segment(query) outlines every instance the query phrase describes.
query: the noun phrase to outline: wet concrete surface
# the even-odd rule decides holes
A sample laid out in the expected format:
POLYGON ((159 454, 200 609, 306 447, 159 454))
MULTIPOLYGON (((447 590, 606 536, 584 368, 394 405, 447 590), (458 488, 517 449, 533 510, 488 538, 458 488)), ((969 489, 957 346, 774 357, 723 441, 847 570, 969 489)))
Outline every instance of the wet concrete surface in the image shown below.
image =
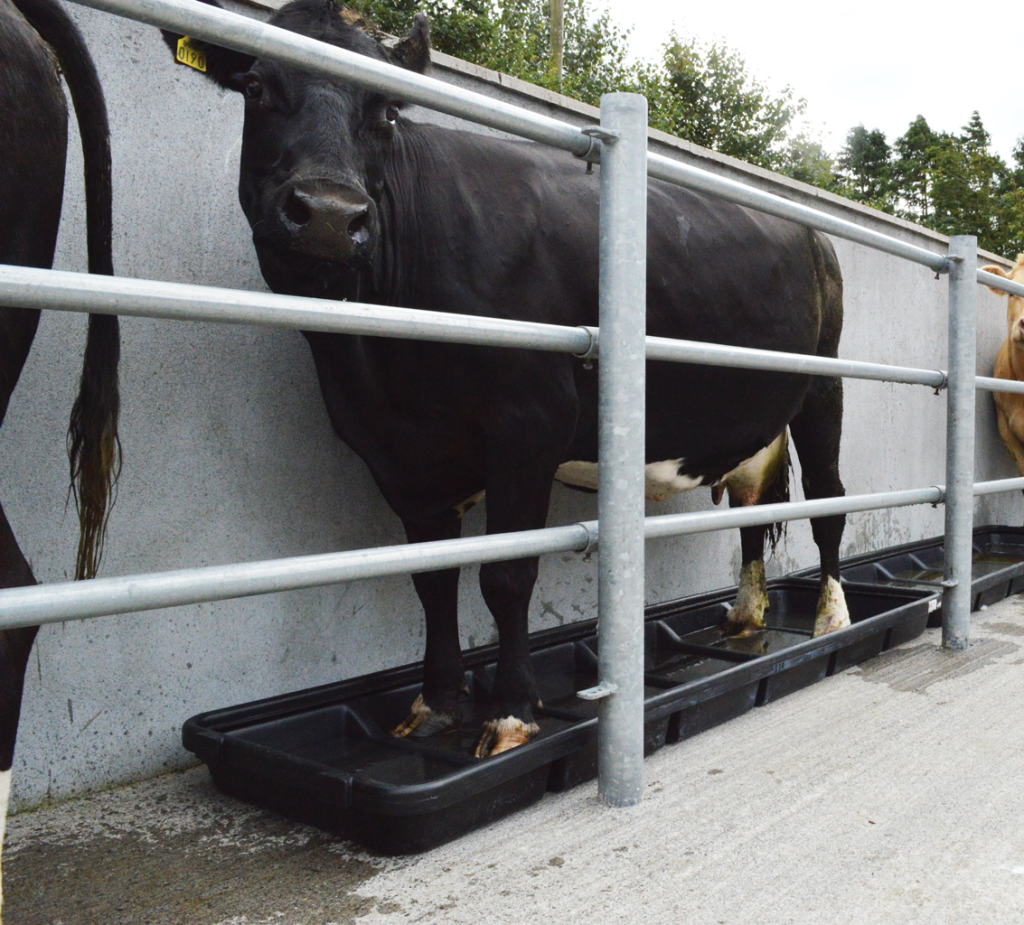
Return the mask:
POLYGON ((201 923, 349 922, 375 908, 374 898, 352 892, 385 865, 396 862, 372 858, 355 846, 318 831, 244 805, 217 793, 204 769, 196 769, 12 819, 4 861, 4 922, 8 925, 190 925, 201 923))
POLYGON ((1016 597, 974 616, 971 647, 965 654, 943 651, 938 630, 865 664, 652 756, 645 763, 645 801, 633 811, 602 807, 594 783, 555 795, 501 822, 423 855, 394 859, 378 858, 350 843, 219 796, 202 768, 12 818, 4 858, 5 925, 389 925, 400 922, 489 923, 692 923, 702 925, 865 925, 1000 925, 1024 921, 1024 600, 1016 597))

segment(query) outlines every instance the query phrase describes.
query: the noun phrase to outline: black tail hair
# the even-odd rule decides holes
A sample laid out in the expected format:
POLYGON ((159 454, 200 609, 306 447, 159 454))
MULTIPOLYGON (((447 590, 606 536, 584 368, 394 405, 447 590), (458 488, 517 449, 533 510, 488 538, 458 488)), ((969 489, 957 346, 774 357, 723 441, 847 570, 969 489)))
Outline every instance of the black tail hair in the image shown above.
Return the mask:
MULTIPOLYGON (((79 391, 71 415, 67 439, 71 481, 69 492, 74 497, 81 525, 75 577, 79 579, 95 577, 102 553, 106 524, 116 496, 116 484, 121 468, 122 457, 118 429, 119 404, 118 371, 120 351, 119 321, 116 315, 90 315, 79 391)), ((14 0, 16 6, 56 55, 68 86, 79 126, 83 150, 87 219, 88 270, 92 274, 112 275, 112 189, 109 127, 104 97, 95 67, 79 30, 56 0, 14 0)))
MULTIPOLYGON (((787 439, 785 452, 786 456, 783 464, 779 466, 775 478, 765 489, 758 501, 759 504, 787 503, 790 499, 790 479, 792 468, 792 460, 789 447, 789 440, 787 439)), ((766 536, 769 549, 769 555, 774 556, 778 543, 786 536, 787 522, 767 524, 766 536)))

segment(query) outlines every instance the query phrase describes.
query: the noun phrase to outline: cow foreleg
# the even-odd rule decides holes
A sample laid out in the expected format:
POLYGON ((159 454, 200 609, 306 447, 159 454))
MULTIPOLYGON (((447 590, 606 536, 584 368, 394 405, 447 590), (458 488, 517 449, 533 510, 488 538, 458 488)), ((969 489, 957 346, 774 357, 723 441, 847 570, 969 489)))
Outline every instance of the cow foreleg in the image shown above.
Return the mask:
MULTIPOLYGON (((417 574, 413 576, 414 585, 424 609, 426 621, 426 644, 422 693, 414 700, 410 715, 391 732, 397 737, 426 737, 454 728, 459 724, 459 696, 464 684, 464 671, 458 629, 457 605, 459 568, 417 574)), ((403 519, 409 543, 458 538, 461 531, 459 512, 453 510, 427 520, 403 519)))
MULTIPOLYGON (((807 499, 845 496, 845 491, 838 468, 843 402, 843 380, 816 377, 812 382, 801 411, 790 424, 793 438, 801 464, 804 493, 807 499)), ((850 625, 850 618, 840 581, 839 552, 846 519, 845 514, 811 519, 813 537, 819 550, 821 574, 821 588, 816 614, 814 633, 816 637, 850 625)))
MULTIPOLYGON (((490 714, 476 751, 477 758, 495 755, 527 742, 540 731, 532 711, 541 704, 529 651, 529 605, 538 573, 538 557, 484 564, 480 570, 480 585, 483 597, 496 622, 499 635, 499 649, 490 714)), ((555 435, 536 423, 523 422, 513 437, 491 447, 487 501, 487 534, 506 533, 541 528, 546 520, 552 482, 557 466, 558 441, 555 435)))
POLYGON ((480 569, 480 584, 484 599, 495 618, 499 632, 499 653, 493 691, 492 717, 486 724, 475 753, 480 758, 498 754, 525 743, 540 731, 533 718, 533 707, 541 704, 529 654, 528 637, 528 607, 538 572, 538 558, 532 558, 510 562, 486 563, 480 569))
MULTIPOLYGON (((21 705, 25 668, 38 627, 0 631, 0 857, 1 861, 15 744, 21 705)), ((0 588, 14 587, 36 584, 28 564, 17 545, 3 510, 0 505, 0 588)), ((0 865, 0 921, 2 921, 3 892, 2 887, 2 865, 0 865)))

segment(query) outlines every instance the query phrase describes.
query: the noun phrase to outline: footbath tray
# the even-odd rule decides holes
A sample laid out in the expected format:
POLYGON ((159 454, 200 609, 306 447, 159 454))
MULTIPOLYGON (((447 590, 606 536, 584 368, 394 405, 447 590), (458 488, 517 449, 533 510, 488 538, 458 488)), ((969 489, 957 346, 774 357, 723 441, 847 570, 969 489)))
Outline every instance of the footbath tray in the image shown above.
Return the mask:
MULTIPOLYGON (((183 725, 183 745, 207 764, 215 784, 226 793, 358 841, 383 854, 404 854, 426 850, 539 800, 547 790, 561 791, 596 776, 597 703, 576 698, 576 692, 597 684, 596 620, 531 634, 531 653, 544 707, 535 713, 541 732, 532 742, 483 761, 472 757, 494 675, 497 647, 492 645, 467 652, 462 725, 457 730, 428 738, 393 739, 388 732, 403 720, 419 690, 422 663, 194 716, 183 725)), ((812 640, 818 581, 787 578, 768 582, 770 604, 766 629, 744 639, 723 638, 719 627, 737 591, 733 588, 648 607, 645 622, 645 754, 657 750, 874 656, 921 634, 939 598, 933 589, 845 585, 852 627, 812 640)))
MULTIPOLYGON (((842 583, 872 584, 885 587, 931 587, 940 590, 943 577, 944 537, 940 536, 846 558, 839 563, 842 583)), ((972 611, 993 604, 1024 590, 1024 527, 992 526, 975 527, 973 535, 972 592, 972 611)), ((930 618, 928 626, 941 626, 941 609, 937 609, 930 618)), ((817 577, 818 569, 809 569, 794 573, 794 577, 817 577)))

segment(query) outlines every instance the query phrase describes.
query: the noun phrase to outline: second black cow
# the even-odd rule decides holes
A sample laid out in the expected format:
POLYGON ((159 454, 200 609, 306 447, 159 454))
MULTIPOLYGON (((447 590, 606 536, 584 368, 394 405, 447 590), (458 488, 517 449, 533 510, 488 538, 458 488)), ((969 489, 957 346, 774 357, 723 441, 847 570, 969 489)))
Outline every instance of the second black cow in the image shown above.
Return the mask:
MULTIPOLYGON (((568 153, 409 121, 399 100, 229 50, 194 42, 206 55, 207 77, 244 97, 245 114, 239 194, 266 281, 277 292, 577 326, 598 324, 598 180, 568 153)), ((597 483, 597 375, 573 356, 307 332, 329 417, 337 433, 362 457, 412 543, 458 537, 464 506, 486 492, 488 534, 543 527, 553 478, 586 488, 597 483)), ((648 334, 836 357, 842 321, 842 278, 831 244, 808 229, 653 180, 648 193, 648 334)), ((843 390, 839 380, 652 362, 648 369, 646 457, 649 495, 662 497, 701 485, 729 487, 732 503, 755 503, 787 477, 785 433, 788 424, 801 460, 807 497, 843 495, 838 469, 843 390)), ((501 752, 536 735, 537 690, 528 655, 528 609, 539 566, 536 558, 482 565, 480 587, 499 630, 499 657, 490 716, 476 752, 481 756, 501 752)), ((422 695, 395 734, 430 735, 455 725, 464 677, 457 622, 458 569, 414 576, 428 625, 422 695)), ((408 38, 389 48, 359 16, 329 0, 294 0, 274 16, 272 24, 417 72, 427 70, 430 50, 428 21, 419 15, 408 38)), ((838 552, 845 518, 833 516, 812 523, 824 574, 815 634, 845 626, 849 620, 838 580, 838 552)), ((731 633, 759 627, 765 607, 762 530, 745 531, 741 596, 729 622, 731 633)))

